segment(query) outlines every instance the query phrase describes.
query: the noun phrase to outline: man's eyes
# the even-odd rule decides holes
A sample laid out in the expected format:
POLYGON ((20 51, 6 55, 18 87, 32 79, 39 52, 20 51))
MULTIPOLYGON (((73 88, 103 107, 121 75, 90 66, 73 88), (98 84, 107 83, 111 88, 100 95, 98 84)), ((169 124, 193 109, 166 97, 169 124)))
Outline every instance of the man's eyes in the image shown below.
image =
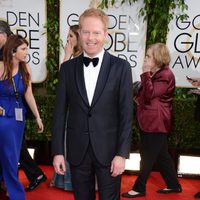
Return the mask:
POLYGON ((85 31, 83 31, 83 34, 88 35, 90 34, 95 35, 100 35, 102 33, 98 32, 92 32, 92 33, 85 31))

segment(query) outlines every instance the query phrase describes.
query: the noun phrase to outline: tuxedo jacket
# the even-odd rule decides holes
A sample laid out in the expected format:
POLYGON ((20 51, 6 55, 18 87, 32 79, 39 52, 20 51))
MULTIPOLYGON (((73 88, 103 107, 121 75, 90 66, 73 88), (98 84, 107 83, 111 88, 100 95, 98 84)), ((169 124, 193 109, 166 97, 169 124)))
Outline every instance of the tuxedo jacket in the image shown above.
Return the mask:
POLYGON ((175 78, 172 72, 168 66, 165 67, 156 72, 153 76, 148 72, 141 74, 141 83, 142 87, 137 98, 138 103, 137 110, 137 118, 139 125, 142 130, 146 132, 167 133, 171 132, 172 126, 173 115, 172 110, 172 105, 173 95, 175 87, 175 78))
POLYGON ((132 80, 130 64, 126 61, 112 55, 105 51, 96 86, 93 98, 91 105, 89 105, 85 85, 83 63, 83 54, 62 64, 60 70, 56 96, 53 125, 52 146, 52 154, 57 155, 64 154, 64 139, 65 129, 66 127, 67 159, 72 165, 79 165, 84 157, 90 142, 97 160, 103 165, 110 165, 112 159, 117 155, 122 156, 127 158, 129 156, 130 144, 131 145, 133 100, 132 95, 132 80))

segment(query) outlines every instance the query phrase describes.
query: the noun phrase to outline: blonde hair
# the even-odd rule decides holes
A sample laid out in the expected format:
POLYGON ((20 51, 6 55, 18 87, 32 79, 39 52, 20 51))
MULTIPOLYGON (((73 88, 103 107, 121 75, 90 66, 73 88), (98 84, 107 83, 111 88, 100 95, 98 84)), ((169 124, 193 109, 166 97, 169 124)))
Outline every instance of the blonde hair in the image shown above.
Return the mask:
POLYGON ((149 45, 147 48, 147 50, 150 49, 152 50, 152 52, 155 64, 158 66, 156 67, 162 68, 167 65, 169 65, 171 59, 170 56, 169 51, 167 47, 164 43, 154 43, 156 44, 149 45))
POLYGON ((71 24, 70 29, 75 35, 77 40, 77 44, 74 48, 73 52, 73 56, 75 57, 81 54, 82 52, 82 48, 80 40, 79 33, 78 34, 79 30, 79 25, 72 25, 71 24))
POLYGON ((100 19, 104 25, 104 31, 107 31, 108 27, 109 20, 107 14, 101 10, 99 9, 94 8, 90 8, 86 10, 80 15, 79 22, 79 26, 81 30, 82 28, 82 22, 84 18, 89 17, 95 17, 100 19))

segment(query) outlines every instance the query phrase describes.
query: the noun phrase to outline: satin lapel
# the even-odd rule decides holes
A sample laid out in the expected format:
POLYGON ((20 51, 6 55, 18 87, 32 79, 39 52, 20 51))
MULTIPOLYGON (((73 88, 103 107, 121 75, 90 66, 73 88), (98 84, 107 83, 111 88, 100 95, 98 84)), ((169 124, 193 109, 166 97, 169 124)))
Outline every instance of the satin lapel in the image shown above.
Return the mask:
POLYGON ((94 106, 101 94, 102 93, 106 83, 110 70, 110 56, 108 52, 105 52, 104 55, 102 62, 101 68, 99 74, 95 90, 91 106, 94 106))
POLYGON ((81 96, 83 100, 87 105, 88 106, 89 106, 88 97, 87 99, 87 94, 85 86, 84 76, 83 65, 83 53, 82 55, 78 57, 77 62, 75 68, 76 66, 75 74, 76 72, 76 80, 78 89, 81 96))

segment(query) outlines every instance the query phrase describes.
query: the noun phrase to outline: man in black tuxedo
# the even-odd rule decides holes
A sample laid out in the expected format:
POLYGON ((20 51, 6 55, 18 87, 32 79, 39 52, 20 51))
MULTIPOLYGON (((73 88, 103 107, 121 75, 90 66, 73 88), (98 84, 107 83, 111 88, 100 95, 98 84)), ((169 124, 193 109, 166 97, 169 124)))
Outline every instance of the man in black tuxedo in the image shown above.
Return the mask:
POLYGON ((87 10, 81 15, 79 20, 80 32, 80 37, 83 49, 83 54, 62 64, 59 76, 54 113, 52 143, 52 153, 54 157, 53 163, 56 173, 64 175, 66 169, 64 158, 64 146, 65 122, 67 125, 67 159, 70 165, 74 195, 76 200, 95 200, 95 173, 97 178, 99 195, 99 200, 120 200, 120 194, 121 175, 125 170, 125 160, 129 155, 131 141, 132 127, 132 115, 133 107, 132 84, 131 69, 130 64, 126 61, 110 54, 103 49, 104 44, 107 37, 108 17, 104 12, 98 9, 91 8, 87 10))

